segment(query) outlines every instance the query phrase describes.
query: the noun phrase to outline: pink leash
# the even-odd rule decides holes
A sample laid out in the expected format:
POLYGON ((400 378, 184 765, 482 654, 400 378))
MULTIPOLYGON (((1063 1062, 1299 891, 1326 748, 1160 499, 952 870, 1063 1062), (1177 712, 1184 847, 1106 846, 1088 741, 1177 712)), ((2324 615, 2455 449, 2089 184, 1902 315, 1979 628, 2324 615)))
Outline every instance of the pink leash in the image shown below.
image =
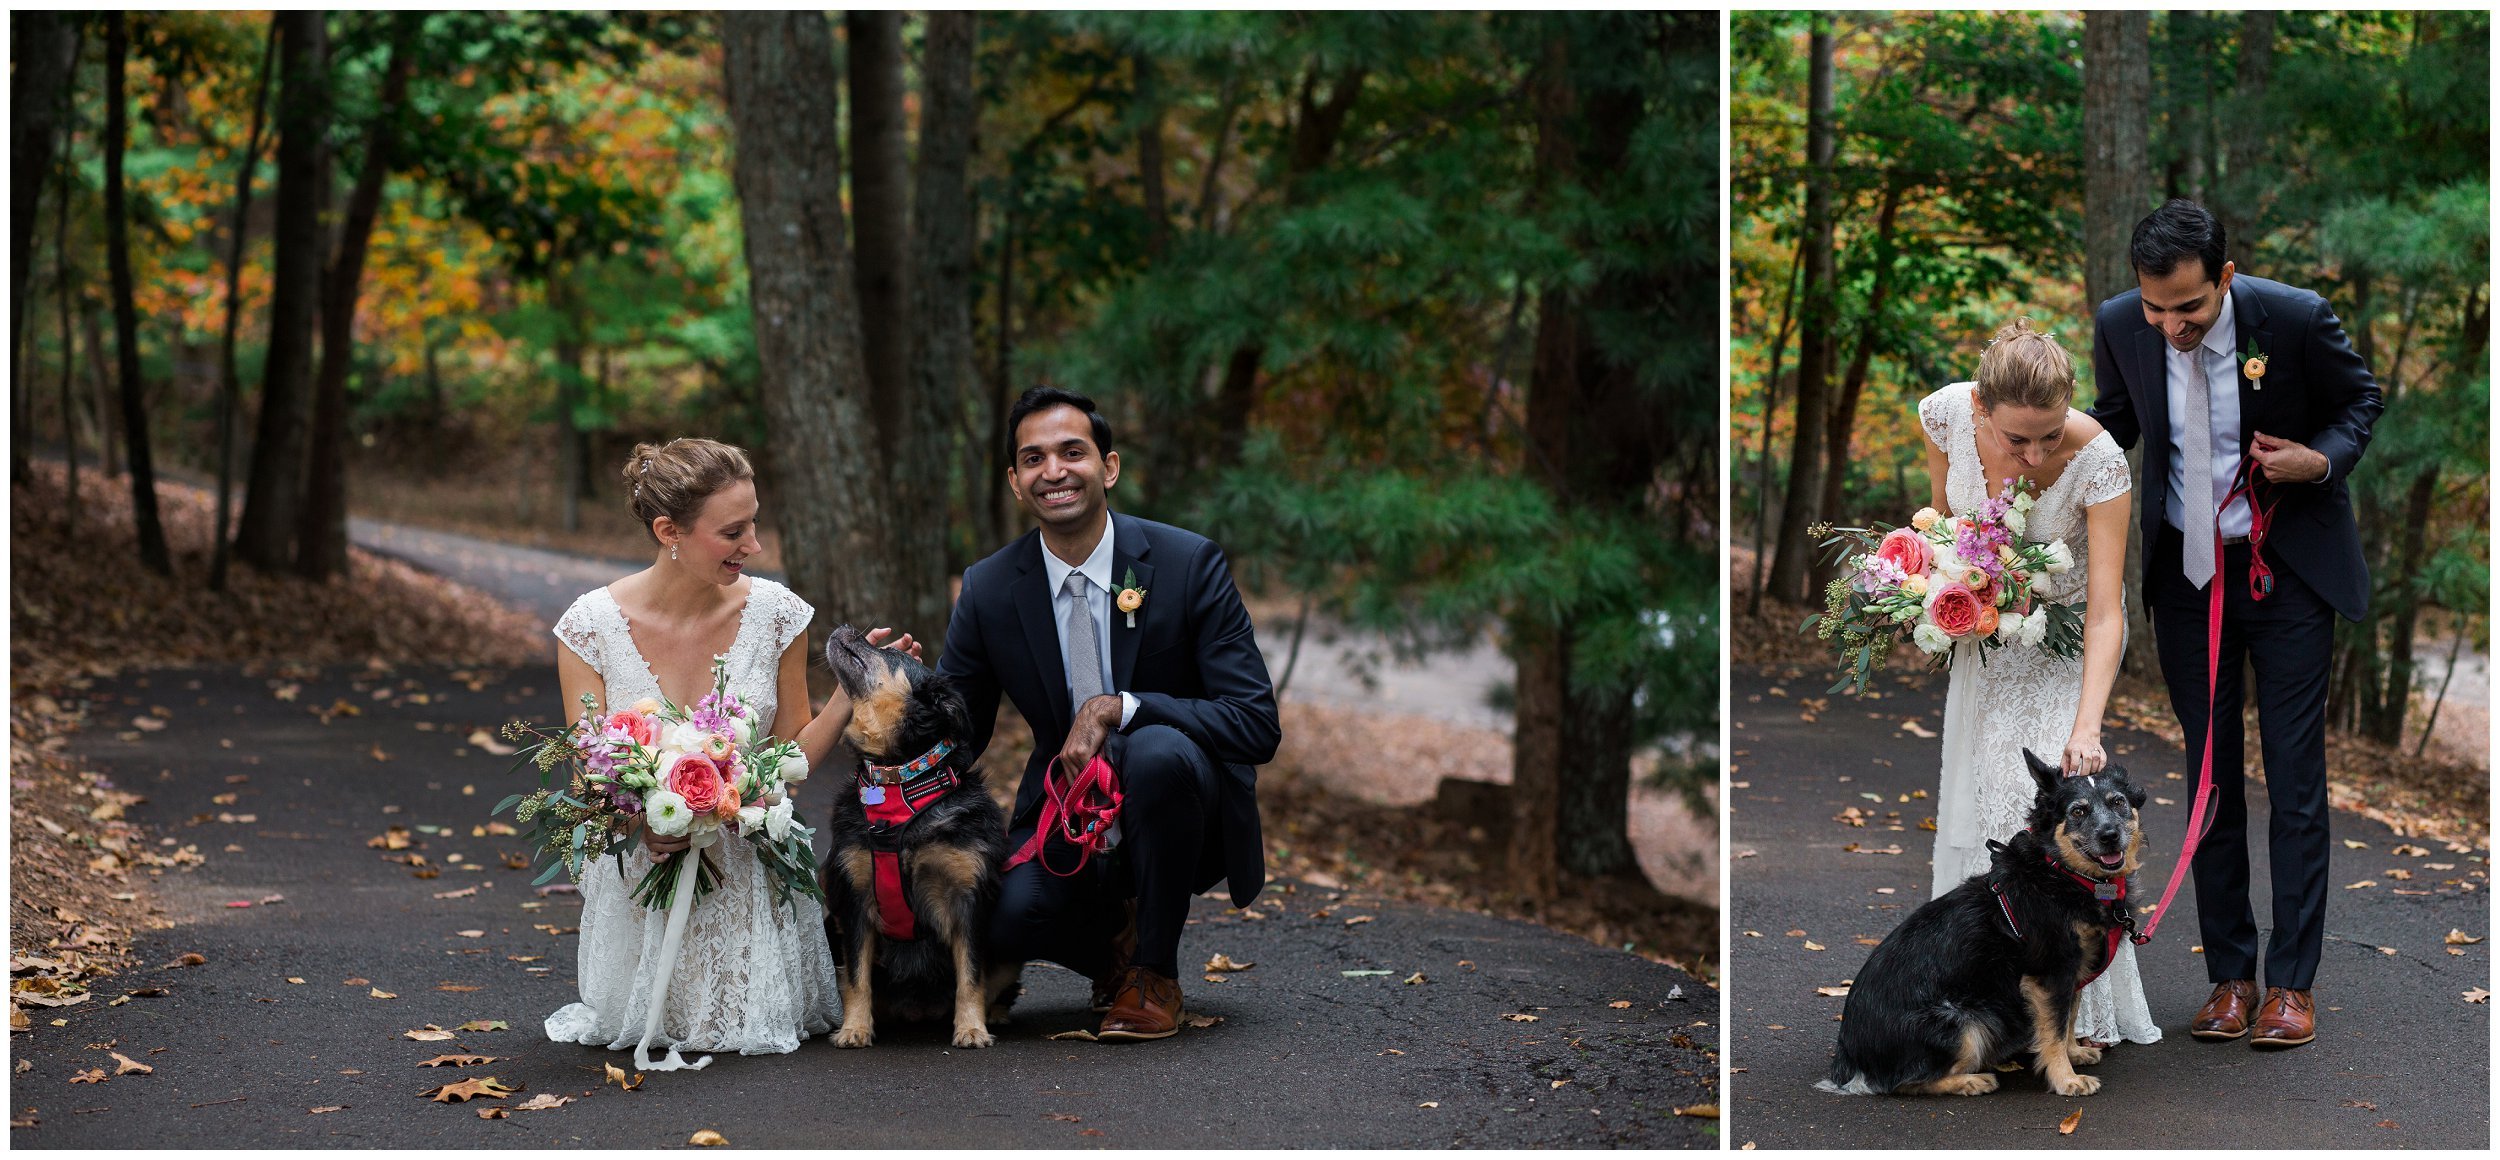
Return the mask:
POLYGON ((2253 457, 2244 459, 2234 478, 2234 485, 2218 509, 2215 532, 2215 558, 2218 571, 2209 584, 2208 635, 2208 706, 2199 780, 2182 850, 2158 903, 2140 932, 2131 937, 2139 945, 2149 942, 2190 869, 2197 850, 2212 821, 2207 812, 2213 795, 2213 739, 2223 612, 2223 590, 2219 564, 2224 555, 2218 510, 2226 510, 2234 500, 2244 495, 2250 500, 2251 526, 2249 541, 2251 548, 2250 584, 2252 600, 2264 600, 2273 590, 2273 577, 2260 555, 2273 504, 2259 508, 2255 499, 2256 476, 2253 457))

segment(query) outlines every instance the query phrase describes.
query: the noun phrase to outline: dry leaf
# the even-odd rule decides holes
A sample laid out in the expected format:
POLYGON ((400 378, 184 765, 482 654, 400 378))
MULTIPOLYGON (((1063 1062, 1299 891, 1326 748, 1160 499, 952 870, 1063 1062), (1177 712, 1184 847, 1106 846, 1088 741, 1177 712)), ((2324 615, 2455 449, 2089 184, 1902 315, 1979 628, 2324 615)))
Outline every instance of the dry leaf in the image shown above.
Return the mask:
POLYGON ((2469 1003, 2479 1004, 2487 1002, 2491 992, 2481 987, 2477 987, 2461 993, 2464 999, 2469 1003))
POLYGON ((1199 1015, 1187 1016, 1183 1021, 1187 1026, 1197 1029, 1207 1029, 1221 1024, 1225 1018, 1221 1016, 1199 1015))
POLYGON ((403 1032, 403 1037, 411 1040, 423 1042, 435 1042, 452 1040, 456 1037, 453 1032, 444 1030, 435 1025, 428 1024, 424 1028, 403 1032))
POLYGON ((1426 1101, 1418 1104, 1418 1108, 1433 1109, 1441 1106, 1438 1101, 1426 1101))
POLYGON ((1044 1119, 1056 1122, 1078 1123, 1082 1121, 1080 1116, 1074 1114, 1057 1112, 1051 1112, 1044 1115, 1044 1119))
POLYGON ((634 1073, 629 1077, 625 1070, 613 1064, 606 1064, 602 1086, 613 1081, 623 1090, 630 1091, 636 1090, 646 1077, 641 1073, 634 1073))
POLYGON ((2399 868, 2394 868, 2384 871, 2384 876, 2394 880, 2405 881, 2411 880, 2413 875, 2410 870, 2399 868))
POLYGON ((522 1085, 504 1085, 494 1076, 466 1079, 428 1090, 421 1095, 437 1102, 465 1101, 474 1097, 502 1098, 522 1089, 522 1085))
POLYGON ((1510 1021, 1524 1023, 1532 1023, 1538 1021, 1538 1016, 1520 1013, 1502 1013, 1501 1018, 1510 1021))
POLYGON ((495 756, 509 756, 516 752, 516 747, 499 741, 485 729, 480 728, 473 731, 465 740, 468 745, 495 756))
POLYGON ((482 987, 475 985, 452 983, 443 983, 432 989, 439 992, 460 993, 478 992, 482 987))
POLYGON ((482 938, 486 932, 481 929, 468 929, 454 932, 456 936, 466 938, 482 938))
POLYGON ((1209 972, 1236 972, 1250 969, 1255 966, 1256 962, 1236 962, 1223 953, 1217 953, 1210 958, 1203 970, 1209 972))
POLYGON ((117 1065, 113 1074, 117 1076, 132 1074, 152 1074, 153 1070, 151 1066, 140 1063, 118 1052, 109 1052, 117 1065))
POLYGON ((1817 952, 1826 951, 1826 947, 1810 940, 1802 944, 1804 949, 1811 952, 1817 952))
POLYGON ((499 1104, 478 1109, 477 1114, 480 1119, 505 1119, 509 1117, 509 1109, 499 1104))
POLYGON ((1909 719, 1903 721, 1900 726, 1902 730, 1922 739, 1932 739, 1938 735, 1934 732, 1928 729, 1918 719, 1909 719))
POLYGON ((1099 1137, 1106 1134, 1100 1129, 1089 1128, 1080 1130, 1079 1135, 1083 1136, 1099 1137))
POLYGON ((550 1093, 541 1093, 522 1103, 513 1106, 515 1110, 525 1111, 550 1110, 561 1107, 572 1101, 575 1097, 559 1096, 550 1093))
POLYGON ((384 833, 368 839, 366 845, 370 848, 389 850, 401 850, 409 848, 413 841, 407 828, 395 825, 387 828, 384 833))
POLYGON ((2374 880, 2365 880, 2359 882, 2348 884, 2344 888, 2349 890, 2375 887, 2379 884, 2374 880))
POLYGON ((1344 920, 1344 925, 1350 927, 1375 921, 1375 916, 1367 915, 1359 915, 1344 920))
POLYGON ((297 977, 286 977, 285 981, 290 984, 302 985, 307 981, 303 978, 297 977))
POLYGON ((2444 944, 2451 946, 2473 945, 2485 941, 2480 937, 2468 935, 2460 929, 2453 928, 2444 938, 2444 944))
POLYGON ((433 897, 438 900, 468 897, 476 895, 479 888, 474 886, 452 891, 435 893, 433 897))
POLYGON ((1409 985, 1420 985, 1429 981, 1422 972, 1418 971, 1403 980, 1404 984, 1409 985))
POLYGON ((2369 848, 2366 843, 2350 839, 2345 839, 2342 844, 2348 849, 2365 849, 2369 848))
POLYGON ((68 1082, 72 1084, 88 1083, 93 1084, 99 1084, 105 1081, 107 1075, 102 1068, 94 1068, 78 1072, 68 1082))
POLYGON ((1827 997, 1846 997, 1850 992, 1850 987, 1846 985, 1838 986, 1819 986, 1814 989, 1816 994, 1827 997))
POLYGON ((443 1055, 418 1063, 419 1067, 437 1067, 446 1066, 463 1067, 494 1062, 497 1057, 471 1054, 443 1055))
POLYGON ((1078 1029, 1049 1035, 1048 1039, 1053 1041, 1072 1040, 1079 1040, 1093 1042, 1099 1042, 1098 1037, 1091 1031, 1078 1029))
POLYGON ((1719 1119, 1719 1109, 1717 1104, 1701 1104, 1682 1107, 1672 1108, 1673 1115, 1712 1119, 1719 1119))
POLYGON ((508 1022, 501 1020, 471 1020, 458 1026, 457 1030, 465 1032, 484 1032, 508 1030, 509 1026, 508 1022))
POLYGON ((1210 973, 1203 975, 1204 980, 1209 983, 1224 983, 1228 977, 1227 975, 1210 973))
POLYGON ((320 1115, 345 1110, 347 1106, 339 1105, 309 1108, 307 1114, 320 1115))
POLYGON ((1786 937, 1802 938, 1806 936, 1807 932, 1802 929, 1794 929, 1784 932, 1786 937))
POLYGON ((1613 1009, 1628 1009, 1633 1006, 1632 1002, 1628 1000, 1617 1000, 1609 1003, 1608 1006, 1613 1009))
POLYGON ((1568 1084, 1571 1081, 1567 1079, 1558 1079, 1550 1081, 1549 1090, 1558 1089, 1568 1084))
POLYGON ((398 997, 395 993, 385 991, 377 987, 369 989, 369 997, 382 1000, 394 999, 398 997))
POLYGON ((2072 1135, 2078 1126, 2083 1113, 2080 1109, 2071 1112, 2059 1122, 2058 1130, 2061 1135, 2072 1135))
POLYGON ((689 1145, 708 1147, 724 1146, 729 1143, 723 1136, 716 1131, 709 1129, 696 1131, 688 1140, 689 1145))

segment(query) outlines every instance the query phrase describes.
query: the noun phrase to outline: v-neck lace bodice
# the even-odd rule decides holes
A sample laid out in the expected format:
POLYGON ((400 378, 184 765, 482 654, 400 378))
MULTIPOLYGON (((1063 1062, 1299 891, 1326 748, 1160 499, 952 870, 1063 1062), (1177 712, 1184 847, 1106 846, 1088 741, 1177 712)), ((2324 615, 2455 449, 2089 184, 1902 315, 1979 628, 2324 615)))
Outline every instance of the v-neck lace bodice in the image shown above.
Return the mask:
MULTIPOLYGON (((784 586, 760 577, 749 577, 749 594, 728 652, 730 687, 768 729, 775 717, 779 656, 812 620, 814 609, 784 586)), ((628 705, 643 698, 664 699, 659 679, 633 639, 630 621, 607 587, 580 596, 555 626, 555 636, 602 675, 608 706, 628 705)), ((695 696, 709 692, 708 682, 695 696)))
MULTIPOLYGON (((2090 546, 2084 520, 2085 509, 2130 491, 2131 479, 2124 453, 2105 430, 2079 448, 2057 478, 2038 492, 2023 537, 2036 544, 2065 539, 2075 562, 2066 574, 2043 578, 2043 596, 2064 604, 2083 599, 2090 546)), ((1946 496, 1953 515, 1974 512, 2004 485, 1989 478, 1978 449, 1972 382, 1952 384, 1923 398, 1919 405, 1920 420, 1930 440, 1947 454, 1946 496)))

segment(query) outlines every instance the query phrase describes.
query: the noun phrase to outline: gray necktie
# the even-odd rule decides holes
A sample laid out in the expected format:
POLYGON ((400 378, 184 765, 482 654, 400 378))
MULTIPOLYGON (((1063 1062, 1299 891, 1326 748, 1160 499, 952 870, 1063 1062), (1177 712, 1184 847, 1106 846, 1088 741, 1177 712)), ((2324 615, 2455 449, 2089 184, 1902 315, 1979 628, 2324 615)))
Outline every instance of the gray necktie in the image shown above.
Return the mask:
POLYGON ((2182 355, 2189 368, 2184 399, 2184 420, 2180 442, 2183 455, 2183 574, 2193 585, 2203 588, 2217 572, 2216 537, 2217 506, 2214 491, 2210 403, 2210 380, 2203 364, 2205 348, 2201 345, 2182 355))
POLYGON ((1082 572, 1070 572, 1063 587, 1064 593, 1072 598, 1063 619, 1062 627, 1068 653, 1071 711, 1081 708, 1086 701, 1105 692, 1096 624, 1091 614, 1089 596, 1091 584, 1082 572))

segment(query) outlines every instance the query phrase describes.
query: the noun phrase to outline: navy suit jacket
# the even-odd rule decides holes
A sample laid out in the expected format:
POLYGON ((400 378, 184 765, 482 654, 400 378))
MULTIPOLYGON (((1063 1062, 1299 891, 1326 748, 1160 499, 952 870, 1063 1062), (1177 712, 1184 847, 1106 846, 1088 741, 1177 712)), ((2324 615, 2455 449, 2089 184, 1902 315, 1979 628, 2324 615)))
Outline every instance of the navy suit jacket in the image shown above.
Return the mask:
MULTIPOLYGON (((1255 792, 1256 767, 1273 759, 1281 734, 1272 683, 1222 549, 1196 533, 1113 512, 1113 581, 1121 585, 1132 572, 1147 594, 1133 630, 1115 607, 1110 618, 1111 685, 1139 700, 1125 732, 1165 725, 1189 737, 1218 765, 1220 849, 1207 851, 1194 890, 1226 879, 1236 907, 1254 902, 1266 878, 1255 792)), ((1039 814, 1043 772, 1064 744, 1073 713, 1038 531, 1033 530, 968 569, 950 619, 939 669, 965 696, 975 729, 967 761, 976 760, 989 743, 1002 690, 1032 727, 1036 745, 1020 782, 1011 830, 1033 826, 1039 814)))
MULTIPOLYGON (((2357 622, 2367 611, 2371 583, 2349 497, 2348 481, 2370 440, 2372 423, 2383 409, 2381 394, 2366 364, 2351 348, 2332 309, 2317 293, 2239 273, 2230 283, 2239 351, 2254 343, 2267 357, 2266 375, 2257 383, 2238 375, 2241 453, 2245 457, 2255 431, 2299 442, 2325 455, 2331 466, 2324 482, 2270 486, 2266 496, 2277 504, 2265 544, 2270 561, 2291 571, 2342 615, 2357 622)), ((2163 527, 2173 448, 2168 410, 2167 339, 2144 319, 2139 290, 2130 290, 2105 302, 2098 308, 2092 354, 2098 398, 2090 413, 2125 449, 2145 440, 2138 500, 2148 546, 2163 527)), ((2144 581, 2148 592, 2170 577, 2155 575, 2149 550, 2144 581)))

